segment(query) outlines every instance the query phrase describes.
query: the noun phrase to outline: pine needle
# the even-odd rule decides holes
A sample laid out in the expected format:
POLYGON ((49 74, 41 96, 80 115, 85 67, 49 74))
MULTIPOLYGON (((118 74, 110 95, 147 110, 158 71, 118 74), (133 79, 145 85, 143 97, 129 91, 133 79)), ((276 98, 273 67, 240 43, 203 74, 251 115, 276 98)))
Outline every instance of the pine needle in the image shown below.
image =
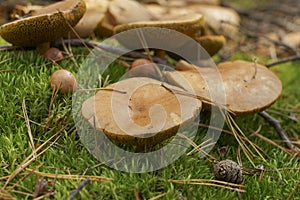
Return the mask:
POLYGON ((101 176, 97 176, 81 175, 62 174, 56 174, 40 172, 36 170, 32 169, 26 169, 26 170, 31 172, 35 174, 43 177, 52 178, 68 180, 82 180, 89 179, 90 181, 99 182, 104 182, 114 180, 111 178, 109 178, 101 176))
POLYGON ((222 181, 215 180, 203 179, 191 179, 187 180, 170 180, 170 182, 178 184, 183 184, 196 185, 200 185, 214 187, 220 188, 227 189, 239 192, 246 192, 244 189, 244 185, 231 183, 222 181))

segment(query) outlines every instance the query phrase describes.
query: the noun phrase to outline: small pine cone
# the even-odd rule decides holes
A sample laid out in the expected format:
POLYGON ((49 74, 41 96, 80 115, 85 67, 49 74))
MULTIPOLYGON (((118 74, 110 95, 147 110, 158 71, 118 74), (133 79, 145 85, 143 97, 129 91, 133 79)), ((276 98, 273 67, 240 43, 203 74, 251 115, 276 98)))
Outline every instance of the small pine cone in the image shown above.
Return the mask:
POLYGON ((217 162, 214 166, 213 171, 215 178, 215 179, 228 182, 234 183, 238 184, 242 182, 243 180, 242 170, 240 166, 235 162, 231 160, 225 160, 223 161, 217 162))

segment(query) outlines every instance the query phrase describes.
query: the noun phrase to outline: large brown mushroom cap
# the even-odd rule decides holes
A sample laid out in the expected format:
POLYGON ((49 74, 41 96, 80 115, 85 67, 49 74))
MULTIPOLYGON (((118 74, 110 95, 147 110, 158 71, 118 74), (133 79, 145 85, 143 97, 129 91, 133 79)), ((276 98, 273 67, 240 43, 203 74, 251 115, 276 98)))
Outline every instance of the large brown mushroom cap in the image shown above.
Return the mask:
MULTIPOLYGON (((211 97, 211 93, 220 91, 220 86, 218 81, 215 81, 215 78, 221 78, 223 84, 226 97, 226 108, 237 115, 256 113, 265 109, 274 103, 281 93, 282 89, 282 85, 281 82, 276 75, 272 73, 269 69, 262 65, 251 62, 242 61, 238 60, 233 62, 225 62, 218 65, 217 69, 211 68, 200 68, 189 64, 184 61, 180 61, 177 66, 182 71, 172 72, 167 72, 167 76, 170 82, 188 90, 190 90, 182 84, 182 79, 189 82, 192 86, 196 94, 201 97, 212 100, 211 97), (215 75, 220 72, 220 77, 215 75)), ((223 95, 221 94, 215 94, 214 96, 223 95)))
MULTIPOLYGON (((196 116, 201 106, 201 102, 183 95, 175 95, 174 93, 162 86, 160 81, 144 77, 126 79, 114 84, 108 86, 106 89, 114 89, 120 91, 126 92, 126 94, 116 91, 100 90, 96 95, 91 97, 84 102, 82 106, 82 116, 97 130, 103 131, 109 138, 124 144, 129 144, 141 147, 146 146, 153 146, 175 135, 179 127, 191 120, 196 116)), ((182 89, 166 84, 169 89, 174 89, 182 91, 182 89)))
POLYGON ((115 33, 119 33, 128 30, 137 28, 150 27, 155 27, 166 28, 178 31, 193 38, 202 35, 205 28, 205 23, 202 15, 193 13, 189 13, 191 14, 181 14, 183 15, 172 16, 172 18, 160 18, 159 20, 151 21, 143 21, 124 24, 119 25, 114 28, 115 33))
POLYGON ((85 12, 86 8, 85 4, 83 0, 68 0, 52 4, 34 12, 32 16, 5 24, 0 27, 0 34, 3 39, 17 46, 29 47, 38 45, 46 42, 50 42, 60 38, 65 35, 70 31, 70 26, 75 26, 81 18, 85 12))
POLYGON ((225 34, 231 36, 235 36, 238 32, 239 31, 237 27, 238 26, 240 22, 240 18, 238 14, 233 9, 219 6, 207 5, 195 4, 197 5, 191 5, 187 6, 187 8, 195 12, 203 15, 209 27, 211 27, 215 32, 225 34))

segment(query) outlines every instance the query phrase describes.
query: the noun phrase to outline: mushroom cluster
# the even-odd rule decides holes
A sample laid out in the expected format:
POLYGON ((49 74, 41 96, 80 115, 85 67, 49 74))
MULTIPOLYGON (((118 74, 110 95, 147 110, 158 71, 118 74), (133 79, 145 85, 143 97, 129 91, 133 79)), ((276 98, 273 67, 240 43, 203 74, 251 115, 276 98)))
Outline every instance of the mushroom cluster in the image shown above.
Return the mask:
MULTIPOLYGON (((280 80, 266 67, 255 62, 238 61, 221 63, 215 68, 211 68, 193 65, 183 60, 179 61, 174 70, 161 71, 153 62, 145 60, 132 63, 130 70, 139 74, 108 86, 91 97, 84 102, 81 109, 82 115, 96 130, 103 131, 109 138, 123 143, 142 147, 155 145, 163 142, 176 134, 179 126, 183 126, 195 118, 202 107, 219 106, 236 115, 256 113, 265 109, 274 103, 281 93, 282 86, 280 80), (225 101, 217 101, 221 86, 225 95, 225 101), (164 80, 155 80, 156 72, 160 76, 164 76, 164 80), (117 122, 114 113, 118 113, 117 122), (140 69, 148 68, 141 73, 140 69), (222 80, 221 85, 216 79, 222 80), (142 68, 138 65, 148 65, 142 68), (136 89, 138 84, 143 86, 136 89), (162 107, 165 112, 160 112, 162 107)), ((218 1, 198 1, 194 0, 186 1, 169 1, 168 5, 160 5, 158 1, 153 4, 142 4, 133 0, 101 0, 97 1, 89 0, 66 0, 46 6, 31 12, 30 16, 0 26, 0 34, 2 38, 16 46, 27 47, 36 47, 44 51, 49 47, 49 43, 63 37, 70 36, 88 37, 94 34, 102 37, 106 37, 136 28, 151 27, 157 27, 175 30, 193 39, 202 45, 210 55, 214 55, 222 48, 226 41, 222 35, 213 35, 209 34, 208 26, 215 30, 221 29, 236 35, 233 26, 226 26, 220 22, 226 20, 235 24, 239 24, 239 18, 233 11, 217 7, 218 1), (209 2, 214 2, 213 5, 203 5, 209 2), (70 34, 71 29, 75 30, 76 34, 70 34)), ((57 79, 63 77, 74 78, 64 72, 63 76, 56 74, 52 78, 52 87, 67 93, 74 89, 76 82, 72 81, 68 84, 57 79)), ((118 40, 123 46, 131 48, 135 44, 127 41, 136 41, 136 35, 132 35, 133 39, 118 40)), ((47 52, 52 60, 60 59, 56 52, 47 52)), ((183 44, 179 42, 172 44, 175 48, 182 48, 183 44)))
POLYGON ((265 109, 274 103, 281 93, 282 86, 280 80, 269 69, 264 66, 253 62, 239 61, 221 63, 215 68, 198 67, 183 61, 179 61, 176 66, 175 70, 168 70, 159 72, 164 76, 163 80, 156 80, 152 78, 158 69, 155 64, 143 59, 133 62, 133 70, 141 68, 146 65, 150 70, 146 73, 131 77, 110 85, 98 92, 93 96, 84 101, 81 111, 84 119, 88 121, 91 126, 107 135, 108 138, 121 143, 141 147, 155 146, 170 138, 176 134, 178 127, 185 124, 195 118, 196 113, 201 111, 202 107, 215 106, 222 104, 222 108, 232 113, 237 116, 241 115, 257 113, 265 109), (225 98, 225 103, 216 101, 219 95, 220 87, 224 87, 225 98), (217 79, 222 80, 221 85, 217 79))
POLYGON ((226 26, 220 22, 229 19, 231 23, 239 24, 239 17, 232 11, 226 8, 218 7, 219 1, 210 2, 208 1, 169 1, 167 5, 163 4, 159 1, 148 4, 143 4, 133 0, 101 0, 97 1, 91 0, 66 0, 42 7, 43 6, 31 7, 26 9, 25 17, 3 25, 0 28, 0 36, 7 41, 16 46, 27 47, 38 47, 43 54, 49 46, 49 43, 62 37, 78 37, 85 38, 90 36, 107 37, 130 29, 144 27, 154 27, 169 28, 184 33, 199 42, 207 51, 211 55, 216 54, 224 45, 226 41, 222 35, 212 35, 208 28, 209 26, 214 30, 223 29, 227 32, 232 34, 237 31, 231 30, 232 26, 226 26), (220 11, 225 14, 216 15, 220 11), (184 5, 179 7, 178 2, 184 5), (69 31, 73 27, 75 31, 69 31), (208 8, 212 12, 207 12, 208 8))

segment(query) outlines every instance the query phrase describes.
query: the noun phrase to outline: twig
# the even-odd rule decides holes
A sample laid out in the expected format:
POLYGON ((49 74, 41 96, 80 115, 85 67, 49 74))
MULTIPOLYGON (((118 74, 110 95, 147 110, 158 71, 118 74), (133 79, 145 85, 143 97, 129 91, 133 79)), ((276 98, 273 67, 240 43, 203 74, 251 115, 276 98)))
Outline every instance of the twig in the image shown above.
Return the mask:
POLYGON ((142 194, 143 193, 139 192, 135 187, 133 191, 134 191, 135 200, 144 200, 145 199, 142 194))
POLYGON ((29 142, 31 149, 33 153, 34 158, 36 158, 36 156, 37 156, 35 147, 34 143, 31 129, 30 124, 29 118, 27 112, 26 106, 25 99, 23 99, 22 104, 22 108, 26 124, 28 134, 29 138, 29 142))
POLYGON ((42 172, 31 169, 25 169, 28 171, 32 172, 37 175, 40 176, 50 178, 56 178, 57 180, 61 179, 66 180, 82 180, 89 179, 90 181, 99 182, 107 182, 113 180, 112 178, 109 178, 101 176, 93 176, 85 175, 61 174, 55 174, 42 172))
POLYGON ((230 25, 239 29, 241 33, 243 33, 247 36, 251 38, 257 38, 255 39, 263 38, 273 43, 278 46, 282 46, 283 47, 290 52, 295 55, 298 55, 299 57, 299 52, 297 50, 283 42, 272 39, 264 35, 260 34, 256 32, 251 32, 247 29, 242 27, 242 26, 232 23, 231 22, 222 20, 221 22, 226 24, 230 25))
POLYGON ((220 188, 227 189, 234 191, 241 192, 246 192, 244 189, 244 185, 227 182, 215 180, 203 179, 191 179, 187 180, 170 180, 171 183, 180 184, 197 185, 207 186, 220 188))
POLYGON ((21 47, 18 47, 10 45, 3 45, 5 46, 0 46, 0 51, 9 51, 14 50, 21 49, 21 47))
POLYGON ((288 137, 283 130, 278 120, 277 120, 271 116, 265 111, 263 111, 258 114, 262 117, 273 126, 279 135, 289 148, 295 152, 300 156, 300 149, 294 145, 292 143, 288 137))
POLYGON ((86 179, 82 181, 76 189, 77 190, 74 190, 68 198, 68 200, 73 200, 85 186, 90 183, 90 179, 88 178, 86 178, 86 179))
POLYGON ((300 181, 297 181, 296 185, 295 186, 291 192, 290 193, 287 199, 287 200, 291 200, 292 198, 292 197, 296 191, 299 185, 300 185, 300 181))
POLYGON ((253 12, 253 10, 247 10, 239 9, 234 6, 230 3, 226 3, 223 1, 222 0, 222 5, 226 7, 229 7, 233 9, 241 16, 248 17, 253 20, 260 22, 265 21, 263 22, 268 22, 282 28, 288 29, 290 31, 298 31, 300 27, 290 22, 284 18, 280 19, 282 18, 275 17, 272 15, 266 15, 265 13, 253 12))
POLYGON ((269 68, 276 65, 292 61, 300 60, 300 55, 295 55, 293 56, 281 59, 277 61, 270 63, 266 64, 265 66, 269 68))
MULTIPOLYGON (((114 54, 121 55, 132 58, 142 58, 149 59, 149 56, 135 51, 132 51, 128 52, 128 50, 123 49, 109 45, 101 43, 90 41, 83 39, 66 39, 61 41, 57 41, 52 45, 57 46, 62 46, 63 43, 68 43, 73 46, 86 46, 90 48, 98 48, 103 50, 114 54)), ((168 64, 166 60, 160 58, 155 56, 152 57, 153 62, 171 67, 173 68, 172 66, 168 64)))
MULTIPOLYGON (((45 127, 45 125, 43 125, 37 122, 30 120, 28 120, 29 122, 38 126, 45 127)), ((25 117, 21 115, 17 114, 15 114, 15 116, 20 118, 25 119, 25 117)), ((49 127, 49 129, 50 129, 50 128, 49 127)))
MULTIPOLYGON (((0 187, 0 192, 6 188, 10 182, 12 180, 20 173, 25 169, 33 162, 37 159, 34 156, 33 152, 15 169, 15 170, 9 177, 6 181, 2 187, 1 189, 0 187)), ((46 141, 36 149, 36 152, 43 150, 41 151, 38 155, 37 153, 37 157, 38 157, 48 150, 48 149, 52 147, 60 137, 60 133, 68 126, 65 126, 53 135, 46 141), (50 145, 45 148, 46 149, 42 149, 45 145, 49 143, 54 137, 58 136, 54 141, 49 144, 50 145)))
MULTIPOLYGON (((0 64, 2 64, 8 61, 12 60, 12 58, 10 58, 0 61, 0 64)), ((13 69, 9 69, 11 70, 0 70, 0 72, 13 71, 15 70, 13 69)))
POLYGON ((150 200, 156 200, 161 198, 167 195, 167 193, 163 193, 161 194, 156 196, 149 199, 150 200))

